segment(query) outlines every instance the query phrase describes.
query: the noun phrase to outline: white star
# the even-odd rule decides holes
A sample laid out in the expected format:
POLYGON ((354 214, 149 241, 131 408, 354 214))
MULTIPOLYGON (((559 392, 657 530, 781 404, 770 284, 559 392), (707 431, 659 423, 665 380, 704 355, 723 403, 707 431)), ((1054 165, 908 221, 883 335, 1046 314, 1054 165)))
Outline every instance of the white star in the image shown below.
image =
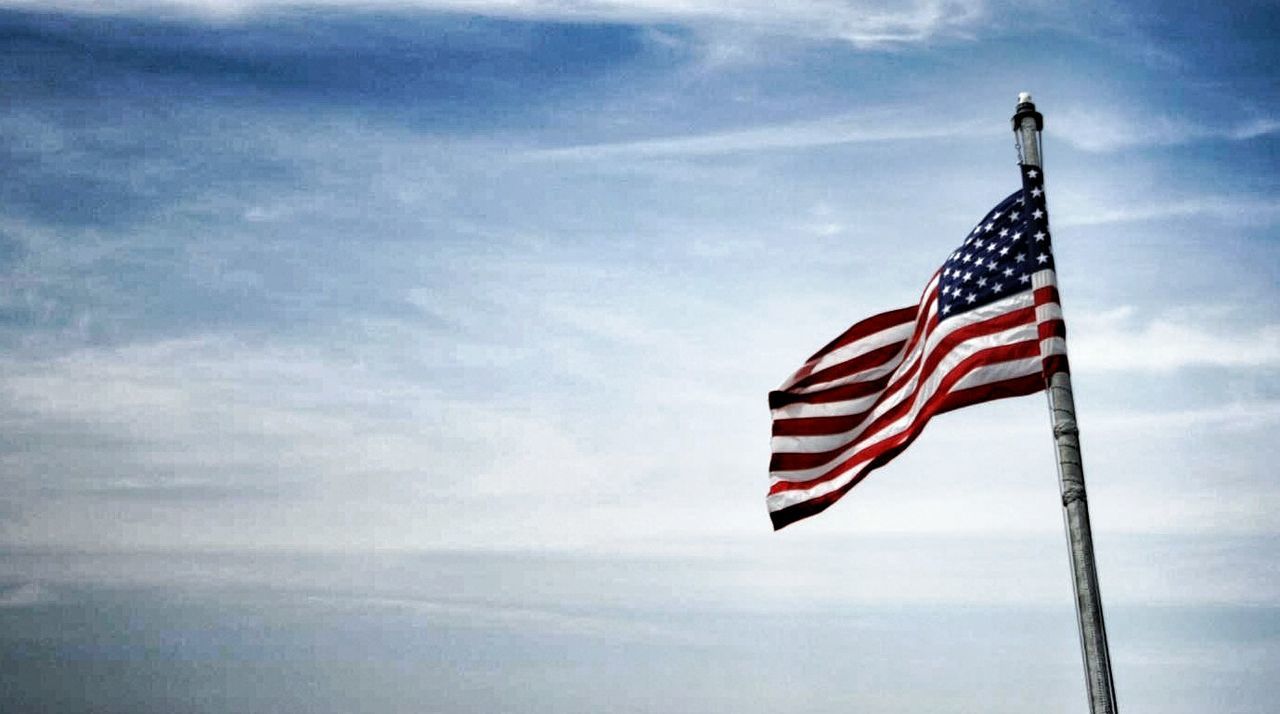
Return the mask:
POLYGON ((971 272, 967 272, 962 276, 962 280, 967 282, 968 281, 972 278, 972 274, 971 272))
POLYGON ((1021 198, 1019 198, 1016 202, 1016 204, 1020 206, 1025 205, 1025 199, 1021 198))
POLYGON ((971 304, 971 303, 975 302, 976 298, 975 294, 971 293, 969 293, 966 297, 966 302, 971 304))
POLYGON ((1030 277, 1028 274, 1024 274, 1020 276, 1020 281, 1024 283, 1026 283, 1030 282, 1030 277))
POLYGON ((984 232, 990 232, 994 227, 994 222, 990 222, 984 226, 984 232))
POLYGON ((1012 268, 1007 268, 1003 271, 1003 275, 1007 278, 1012 276, 1014 272, 1012 268))
POLYGON ((986 249, 989 251, 994 251, 997 247, 997 243, 993 242, 989 243, 986 249))
POLYGON ((974 243, 974 247, 977 249, 981 249, 983 248, 985 244, 983 241, 979 240, 974 243))
POLYGON ((951 306, 949 305, 945 305, 942 307, 942 311, 945 315, 945 313, 949 313, 951 310, 951 306))
POLYGON ((1034 236, 1037 242, 1042 242, 1047 235, 1042 231, 1038 231, 1034 236))
POLYGON ((1041 264, 1047 263, 1048 257, 1044 254, 1039 254, 1037 257, 1037 262, 1041 264))
POLYGON ((1021 232, 1018 232, 1013 234, 1012 239, 1014 241, 1019 240, 1022 234, 1021 232))
POLYGON ((1024 261, 1026 257, 1025 253, 1020 253, 1016 255, 1015 256, 1015 260, 1016 262, 1020 262, 1024 261))
POLYGON ((1043 192, 1041 188, 1037 186, 1031 192, 1032 196, 1037 198, 1041 196, 1043 192))
POLYGON ((965 262, 966 263, 970 262, 970 256, 966 254, 961 254, 960 258, 961 262, 965 262))
POLYGON ((1040 209, 1036 209, 1033 213, 1033 218, 1038 219, 1042 218, 1044 214, 1040 209))
POLYGON ((1020 213, 1016 212, 1016 211, 1010 214, 1010 218, 1011 222, 1016 222, 1020 215, 1020 213))
POLYGON ((1009 233, 1009 231, 1007 228, 1003 228, 999 233, 1000 237, 1007 237, 1009 233))
POLYGON ((999 253, 1002 257, 1007 255, 1010 249, 1008 246, 1005 246, 1000 249, 999 253))
POLYGON ((980 287, 986 287, 987 283, 987 279, 985 278, 981 278, 977 281, 977 285, 980 287))
POLYGON ((1038 176, 1038 172, 1034 169, 1031 169, 1027 171, 1027 176, 1031 178, 1035 178, 1038 176))
POLYGON ((1002 214, 1001 212, 995 212, 991 217, 993 221, 998 220, 1002 214))
POLYGON ((995 283, 992 288, 993 293, 998 293, 1002 291, 1002 285, 998 283, 995 283))

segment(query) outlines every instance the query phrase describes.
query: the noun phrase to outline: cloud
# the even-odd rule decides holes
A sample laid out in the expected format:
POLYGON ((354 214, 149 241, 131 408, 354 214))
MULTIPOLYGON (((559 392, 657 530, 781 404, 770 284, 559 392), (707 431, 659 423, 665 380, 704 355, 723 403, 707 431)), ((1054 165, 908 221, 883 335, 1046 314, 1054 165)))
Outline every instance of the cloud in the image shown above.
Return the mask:
POLYGON ((980 0, 911 0, 901 3, 878 0, 820 0, 802 3, 780 3, 767 0, 723 0, 695 3, 672 0, 388 0, 353 2, 349 0, 108 0, 91 4, 68 0, 3 0, 0 4, 13 7, 95 14, 191 14, 221 21, 242 20, 261 13, 300 9, 415 10, 471 14, 491 17, 560 22, 599 22, 641 24, 685 23, 735 26, 760 32, 843 41, 861 48, 882 48, 927 42, 939 37, 962 34, 973 28, 983 16, 985 3, 980 0))
POLYGON ((1054 112, 1051 122, 1047 122, 1046 133, 1062 139, 1084 151, 1102 153, 1132 148, 1175 145, 1205 140, 1230 141, 1244 141, 1275 134, 1280 130, 1280 120, 1264 116, 1237 122, 1213 125, 1146 111, 1075 108, 1067 108, 1054 112))
POLYGON ((693 635, 685 628, 660 624, 645 619, 607 614, 564 612, 549 608, 500 604, 489 602, 464 602, 423 598, 317 595, 306 598, 308 603, 349 613, 367 614, 371 611, 391 611, 410 615, 431 623, 442 623, 454 627, 547 632, 628 642, 670 641, 688 645, 705 643, 704 639, 693 635))
POLYGON ((1124 307, 1105 312, 1072 316, 1070 342, 1073 368, 1095 371, 1150 371, 1167 373, 1185 367, 1250 368, 1280 368, 1280 323, 1212 327, 1181 315, 1164 316, 1140 323, 1133 308, 1124 307))
POLYGON ((610 143, 581 145, 534 151, 526 154, 529 158, 583 160, 610 158, 650 158, 717 155, 768 150, 787 150, 847 144, 946 138, 983 135, 984 123, 977 121, 910 126, 886 117, 872 119, 859 115, 843 115, 811 121, 804 121, 701 134, 610 143))
POLYGON ((1064 217, 1053 222, 1059 226, 1089 226, 1195 217, 1207 217, 1242 225, 1268 225, 1280 218, 1280 206, 1273 200, 1251 200, 1228 196, 1204 196, 1177 200, 1161 200, 1141 203, 1121 204, 1114 201, 1078 201, 1064 196, 1064 207, 1056 213, 1064 217))
POLYGON ((0 609, 21 608, 37 606, 55 602, 56 598, 49 589, 37 583, 26 583, 21 585, 0 589, 0 609))

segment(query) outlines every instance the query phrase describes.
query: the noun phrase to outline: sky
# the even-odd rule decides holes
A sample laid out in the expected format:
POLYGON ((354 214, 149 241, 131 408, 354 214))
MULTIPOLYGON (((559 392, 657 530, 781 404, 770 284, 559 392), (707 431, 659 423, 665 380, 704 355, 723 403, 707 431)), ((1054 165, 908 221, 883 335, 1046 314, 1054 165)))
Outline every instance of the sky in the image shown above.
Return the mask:
MULTIPOLYGON (((1280 415, 1279 47, 1274 3, 729 1, 623 0, 379 0, 0 1, 0 581, 0 612, 75 601, 80 587, 297 588, 331 599, 334 583, 271 559, 336 557, 371 607, 385 608, 391 571, 427 562, 409 592, 434 626, 560 631, 563 602, 577 602, 595 628, 639 637, 615 608, 724 613, 881 612, 905 605, 955 615, 1003 607, 1055 613, 1006 630, 1031 652, 1062 643, 1062 710, 1078 709, 1070 587, 1047 410, 1041 395, 980 405, 937 418, 913 446, 822 515, 772 534, 764 504, 769 452, 768 392, 852 321, 914 302, 925 282, 978 218, 1019 184, 1009 120, 1019 91, 1030 91, 1045 116, 1044 162, 1104 601, 1134 638, 1113 643, 1121 705, 1132 711, 1263 711, 1276 694, 1260 674, 1280 666, 1280 498, 1271 483, 1280 415), (1225 700, 1169 699, 1228 651, 1249 659, 1215 681, 1225 700), (1256 620, 1250 627, 1169 624, 1168 607, 1256 620), (1145 672, 1156 652, 1178 652, 1180 670, 1162 691, 1145 672)), ((504 710, 511 702, 456 685, 485 666, 504 676, 521 646, 468 645, 476 664, 436 683, 458 696, 440 711, 504 710)), ((843 694, 873 711, 968 711, 956 689, 893 700, 870 688, 843 694)), ((600 699, 549 688, 545 711, 593 710, 600 699)), ((889 616, 900 636, 867 640, 892 649, 922 633, 889 616)), ((816 651, 859 649, 825 640, 806 627, 816 651)), ((607 671, 636 685, 633 659, 607 671)), ((746 649, 729 627, 706 637, 746 649)), ((688 710, 747 706, 709 698, 688 710)), ((943 654, 904 654, 937 669, 943 654)))

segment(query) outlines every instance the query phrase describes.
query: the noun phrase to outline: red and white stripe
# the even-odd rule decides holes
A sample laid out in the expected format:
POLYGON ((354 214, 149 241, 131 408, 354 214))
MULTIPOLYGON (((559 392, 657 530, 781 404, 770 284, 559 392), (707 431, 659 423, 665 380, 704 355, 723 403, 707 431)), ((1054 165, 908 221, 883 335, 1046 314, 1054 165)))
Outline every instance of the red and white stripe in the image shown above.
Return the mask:
POLYGON ((826 509, 874 469, 886 463, 908 446, 935 414, 971 404, 1041 391, 1051 373, 1067 370, 1064 326, 1053 270, 1042 270, 1032 275, 1030 288, 941 321, 937 314, 938 274, 929 282, 917 307, 894 310, 860 321, 813 356, 769 398, 773 421, 768 507, 775 530, 826 509))

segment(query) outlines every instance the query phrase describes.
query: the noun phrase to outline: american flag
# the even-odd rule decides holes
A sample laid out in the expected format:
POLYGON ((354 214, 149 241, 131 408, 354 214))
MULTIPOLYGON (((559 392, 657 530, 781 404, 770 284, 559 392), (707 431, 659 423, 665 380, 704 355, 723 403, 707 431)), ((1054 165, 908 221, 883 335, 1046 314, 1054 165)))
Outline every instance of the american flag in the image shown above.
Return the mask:
POLYGON ((1067 370, 1065 332, 1056 284, 1041 169, 1022 164, 1023 187, 988 212, 927 283, 918 305, 885 312, 858 322, 818 352, 769 397, 773 421, 768 507, 775 530, 825 510, 876 468, 887 463, 917 438, 933 415, 968 405, 1041 391, 1052 373, 1067 370))

